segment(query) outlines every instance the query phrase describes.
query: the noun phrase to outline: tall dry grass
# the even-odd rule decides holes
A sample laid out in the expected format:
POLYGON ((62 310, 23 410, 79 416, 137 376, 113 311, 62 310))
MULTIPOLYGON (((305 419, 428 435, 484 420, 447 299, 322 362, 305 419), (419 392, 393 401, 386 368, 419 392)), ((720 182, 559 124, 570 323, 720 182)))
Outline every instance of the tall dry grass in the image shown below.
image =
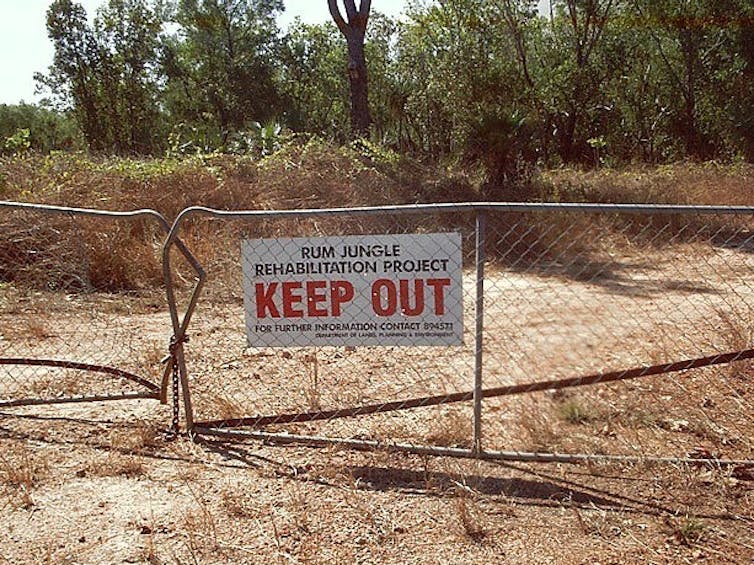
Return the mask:
POLYGON ((428 169, 413 163, 404 162, 392 154, 366 156, 352 149, 335 146, 315 138, 293 140, 272 156, 256 161, 246 156, 206 155, 177 159, 132 160, 119 158, 98 159, 81 154, 28 155, 0 160, 0 199, 122 210, 137 208, 153 208, 171 220, 184 208, 196 204, 222 209, 262 209, 370 205, 386 203, 408 203, 423 199, 419 192, 428 169))
MULTIPOLYGON (((483 180, 468 172, 415 162, 373 146, 339 147, 316 138, 298 137, 271 156, 257 161, 245 156, 203 155, 179 159, 152 159, 94 158, 81 153, 19 156, 0 160, 0 199, 121 210, 152 207, 171 221, 182 209, 196 204, 222 209, 290 209, 479 200, 483 180)), ((50 290, 122 292, 158 287, 161 283, 159 255, 163 234, 145 222, 90 223, 30 215, 1 213, 0 218, 0 281, 50 290)), ((547 201, 754 205, 754 166, 710 163, 580 171, 564 169, 539 173, 520 198, 547 201)), ((505 264, 529 267, 533 262, 585 260, 587 273, 602 267, 592 258, 596 241, 590 234, 599 226, 603 248, 612 235, 641 244, 664 243, 668 238, 697 237, 720 232, 722 225, 690 225, 688 220, 667 216, 654 216, 649 226, 632 218, 539 214, 500 214, 491 219, 490 256, 505 264), (664 240, 653 237, 659 229, 665 233, 664 240)), ((316 222, 283 223, 266 222, 244 227, 244 236, 271 237, 340 232, 340 219, 323 219, 316 222)), ((236 249, 228 238, 238 236, 239 230, 203 224, 183 235, 194 247, 210 241, 212 253, 236 249)), ((401 230, 472 229, 472 217, 439 216, 402 218, 401 230)), ((349 234, 397 230, 393 217, 365 219, 348 226, 349 234)), ((734 232, 743 226, 730 224, 734 232)))
POLYGON ((537 197, 546 201, 612 203, 706 205, 735 205, 754 206, 754 164, 727 164, 709 162, 705 163, 682 163, 655 166, 641 165, 628 166, 620 169, 601 169, 589 171, 570 169, 560 169, 542 172, 537 180, 537 197))

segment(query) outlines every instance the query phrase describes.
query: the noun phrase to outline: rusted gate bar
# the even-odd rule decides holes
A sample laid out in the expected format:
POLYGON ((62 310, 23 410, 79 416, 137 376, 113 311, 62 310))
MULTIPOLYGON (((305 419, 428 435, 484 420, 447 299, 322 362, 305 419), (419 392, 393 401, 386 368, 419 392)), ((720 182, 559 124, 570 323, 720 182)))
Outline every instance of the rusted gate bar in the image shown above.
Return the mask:
POLYGON ((196 434, 229 439, 247 440, 251 439, 265 442, 272 445, 295 444, 318 447, 336 446, 361 451, 380 451, 449 457, 467 459, 471 458, 492 461, 514 461, 548 463, 584 463, 588 462, 611 463, 663 463, 677 465, 700 466, 715 468, 724 467, 751 466, 754 462, 746 459, 721 459, 711 458, 638 456, 599 454, 580 454, 486 450, 479 452, 471 449, 387 442, 370 440, 273 433, 255 430, 220 429, 197 424, 195 430, 196 434))
MULTIPOLYGON (((745 360, 754 358, 754 348, 746 350, 651 366, 604 373, 598 373, 586 376, 552 380, 482 389, 479 393, 482 398, 501 397, 547 390, 561 390, 575 387, 647 377, 745 360)), ((202 427, 237 427, 246 426, 259 427, 275 424, 298 423, 405 410, 475 400, 475 390, 463 392, 409 399, 399 401, 317 412, 284 414, 201 422, 202 427)))

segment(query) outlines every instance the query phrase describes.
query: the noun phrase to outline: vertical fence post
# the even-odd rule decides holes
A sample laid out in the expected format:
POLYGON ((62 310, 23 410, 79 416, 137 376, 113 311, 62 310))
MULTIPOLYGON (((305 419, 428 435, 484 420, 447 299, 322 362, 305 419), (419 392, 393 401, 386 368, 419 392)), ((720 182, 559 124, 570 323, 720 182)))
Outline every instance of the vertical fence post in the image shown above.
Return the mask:
POLYGON ((476 213, 475 246, 476 283, 475 310, 475 375, 473 399, 474 409, 473 451, 478 454, 482 452, 482 405, 483 371, 484 289, 484 275, 486 228, 486 212, 482 210, 476 213))

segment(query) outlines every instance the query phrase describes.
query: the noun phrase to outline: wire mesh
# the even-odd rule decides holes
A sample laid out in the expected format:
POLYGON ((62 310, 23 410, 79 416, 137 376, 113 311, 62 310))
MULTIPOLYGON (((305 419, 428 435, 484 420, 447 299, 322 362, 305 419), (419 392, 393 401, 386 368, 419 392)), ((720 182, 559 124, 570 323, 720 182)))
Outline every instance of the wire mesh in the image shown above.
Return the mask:
MULTIPOLYGON (((533 213, 518 216, 498 214, 488 242, 494 257, 486 274, 485 382, 495 386, 594 375, 596 381, 614 371, 617 378, 633 367, 640 377, 648 367, 733 352, 734 360, 751 347, 752 295, 751 281, 752 249, 751 217, 702 213, 678 214, 533 213)), ((749 361, 744 361, 581 388, 560 389, 509 399, 485 400, 485 415, 490 447, 509 446, 522 450, 700 458, 752 459, 749 361), (495 424, 501 420, 515 423, 497 434, 495 424)))
MULTIPOLYGON (((753 295, 751 279, 754 243, 751 211, 693 208, 528 205, 519 207, 482 205, 325 213, 185 214, 173 230, 194 253, 208 275, 190 324, 187 364, 197 430, 211 433, 239 426, 271 441, 310 436, 354 446, 406 445, 418 451, 442 448, 449 454, 485 456, 474 449, 513 454, 558 453, 596 456, 752 459, 750 354, 753 295), (463 276, 463 343, 449 346, 354 346, 344 343, 314 347, 250 347, 245 334, 242 240, 253 240, 275 254, 273 238, 328 237, 350 242, 355 235, 459 234, 463 276), (483 342, 475 348, 477 215, 485 210, 483 342), (475 423, 473 399, 476 374, 481 375, 482 416, 475 423)), ((172 277, 184 306, 194 285, 190 267, 175 257, 172 277)), ((303 308, 295 322, 316 323, 303 308)))
POLYGON ((169 328, 168 308, 165 299, 160 257, 166 226, 160 216, 152 212, 114 213, 6 203, 0 204, 0 406, 5 406, 138 397, 157 397, 162 370, 160 360, 165 350, 169 328))

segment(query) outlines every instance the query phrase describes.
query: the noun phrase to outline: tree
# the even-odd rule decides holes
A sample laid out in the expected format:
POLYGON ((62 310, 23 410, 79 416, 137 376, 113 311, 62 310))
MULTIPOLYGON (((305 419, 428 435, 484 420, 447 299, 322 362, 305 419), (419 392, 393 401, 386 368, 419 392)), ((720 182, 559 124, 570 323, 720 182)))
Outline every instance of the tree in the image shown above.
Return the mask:
POLYGON ((45 154, 51 150, 82 148, 81 134, 74 121, 69 115, 38 106, 22 103, 17 105, 0 104, 0 152, 12 152, 13 139, 19 139, 28 141, 29 148, 45 154))
POLYGON ((697 0, 632 0, 638 15, 647 24, 655 51, 662 65, 668 85, 666 103, 670 109, 672 134, 683 140, 686 156, 707 160, 720 151, 723 140, 718 126, 726 117, 716 111, 728 104, 715 100, 717 92, 727 92, 730 84, 734 82, 739 74, 740 62, 731 57, 735 35, 732 30, 740 10, 729 1, 697 0))
POLYGON ((160 135, 156 69, 158 40, 162 27, 162 21, 146 0, 110 0, 99 12, 92 27, 88 24, 86 14, 82 6, 70 0, 55 0, 47 11, 47 29, 55 49, 54 61, 47 76, 37 75, 37 80, 49 88, 62 108, 71 108, 91 150, 121 153, 152 153, 160 146, 160 135))
POLYGON ((113 139, 119 152, 147 154, 152 153, 160 147, 161 119, 158 104, 160 93, 157 76, 159 40, 163 25, 160 15, 149 5, 148 0, 110 0, 95 19, 95 34, 101 49, 100 66, 100 82, 109 102, 106 106, 110 119, 113 139))
POLYGON ((84 135, 88 145, 95 150, 104 149, 106 135, 104 121, 101 117, 101 100, 99 95, 95 70, 99 55, 93 32, 88 25, 86 13, 82 6, 69 0, 55 0, 50 6, 47 12, 47 32, 54 45, 54 59, 48 75, 37 74, 35 77, 39 84, 49 89, 62 108, 70 107, 84 135))
POLYGON ((297 131, 314 132, 342 140, 348 128, 349 114, 347 103, 349 92, 348 81, 341 71, 342 61, 347 55, 338 30, 332 23, 320 24, 306 24, 297 19, 289 28, 282 53, 279 77, 281 92, 285 99, 287 108, 285 117, 287 125, 297 131))
POLYGON ((730 111, 733 117, 735 131, 740 140, 743 154, 749 162, 754 162, 754 116, 750 109, 754 106, 754 5, 748 0, 736 0, 737 8, 734 13, 738 15, 740 21, 735 37, 736 42, 735 46, 736 58, 740 61, 742 69, 732 82, 731 100, 735 101, 730 111))
POLYGON ((163 67, 167 77, 167 106, 173 122, 189 124, 201 130, 221 146, 226 143, 230 134, 243 129, 253 121, 265 122, 282 112, 282 103, 274 81, 279 49, 275 16, 283 7, 281 0, 180 0, 174 18, 179 27, 178 33, 164 43, 163 67))
POLYGON ((370 10, 371 0, 361 0, 358 10, 354 0, 344 0, 344 5, 347 18, 347 22, 342 15, 337 0, 328 0, 328 7, 331 15, 337 26, 346 39, 348 50, 348 74, 350 83, 351 99, 351 124, 353 133, 361 136, 368 134, 371 118, 369 110, 367 69, 364 48, 367 24, 370 10))
POLYGON ((602 100, 602 85, 610 80, 622 63, 606 56, 603 41, 617 2, 613 0, 562 0, 556 4, 557 13, 552 23, 551 59, 554 64, 548 65, 545 92, 556 134, 557 150, 562 160, 567 163, 582 160, 589 154, 587 141, 594 133, 583 127, 594 109, 611 107, 602 100))
POLYGON ((378 12, 373 12, 370 17, 370 23, 367 33, 365 44, 366 57, 369 62, 369 105, 372 122, 372 134, 379 142, 399 151, 406 152, 414 149, 406 108, 411 92, 411 86, 405 82, 399 54, 399 43, 402 31, 402 23, 378 12))

